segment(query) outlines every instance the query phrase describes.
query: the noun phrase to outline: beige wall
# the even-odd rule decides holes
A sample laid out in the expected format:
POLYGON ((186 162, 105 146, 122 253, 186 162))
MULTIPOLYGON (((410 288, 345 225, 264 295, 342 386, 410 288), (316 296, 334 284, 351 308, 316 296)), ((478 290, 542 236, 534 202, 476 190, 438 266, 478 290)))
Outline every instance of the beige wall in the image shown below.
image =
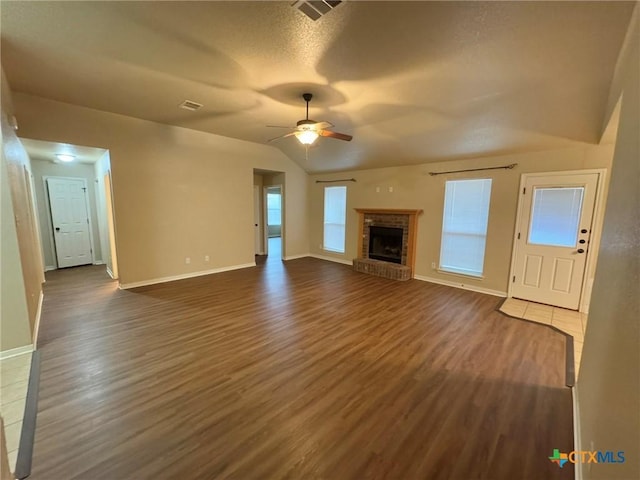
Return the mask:
POLYGON ((121 283, 127 284, 239 265, 252 264, 254 260, 253 203, 253 168, 285 172, 289 185, 286 201, 286 251, 291 255, 307 253, 308 249, 308 236, 306 228, 307 199, 306 173, 277 149, 197 131, 175 127, 71 105, 23 94, 14 94, 14 101, 23 137, 106 148, 110 153, 114 197, 116 240, 121 283), (204 255, 210 255, 210 262, 204 263, 204 255), (191 264, 185 264, 185 257, 191 257, 191 264))
POLYGON ((102 262, 102 251, 100 241, 99 223, 97 214, 95 172, 94 165, 74 163, 66 164, 57 164, 47 160, 31 158, 31 163, 37 200, 38 215, 40 226, 40 230, 45 266, 49 268, 57 268, 57 261, 55 251, 50 208, 44 178, 48 176, 53 177, 69 177, 82 178, 86 180, 92 231, 94 257, 96 262, 102 262))
POLYGON ((36 320, 43 280, 41 249, 38 238, 35 214, 32 203, 31 176, 29 159, 8 120, 13 113, 10 88, 2 71, 2 107, 1 118, 2 140, 2 164, 0 170, 2 229, 1 240, 0 305, 0 351, 31 345, 36 320))
POLYGON ((597 269, 577 388, 577 400, 579 407, 580 445, 583 450, 625 451, 625 464, 588 464, 583 467, 583 478, 608 480, 640 478, 640 252, 640 59, 639 12, 636 8, 621 59, 618 64, 612 97, 622 95, 622 106, 612 168, 609 194, 597 269))
MULTIPOLYGON (((31 344, 31 335, 23 275, 16 228, 13 211, 13 203, 11 195, 4 147, 2 153, 2 163, 0 167, 0 216, 1 229, 0 244, 0 351, 4 351, 31 344)), ((2 120, 3 130, 6 122, 6 115, 2 111, 2 120)), ((3 147, 5 141, 5 137, 3 132, 3 147)))
POLYGON ((613 149, 612 145, 589 147, 458 161, 425 164, 421 165, 314 175, 309 177, 310 207, 310 239, 311 253, 350 261, 357 256, 358 215, 353 208, 394 208, 423 209, 424 213, 419 217, 416 256, 415 275, 500 292, 507 291, 518 200, 520 176, 524 173, 599 168, 605 168, 610 165, 613 149), (439 259, 445 180, 465 178, 493 178, 483 280, 468 278, 438 272, 432 268, 432 261, 437 267, 439 259), (346 254, 341 255, 323 251, 321 247, 323 235, 323 190, 326 184, 316 184, 316 180, 346 179, 354 177, 355 183, 347 182, 347 219, 346 254), (428 172, 444 171, 504 165, 518 163, 516 169, 432 176, 428 172))

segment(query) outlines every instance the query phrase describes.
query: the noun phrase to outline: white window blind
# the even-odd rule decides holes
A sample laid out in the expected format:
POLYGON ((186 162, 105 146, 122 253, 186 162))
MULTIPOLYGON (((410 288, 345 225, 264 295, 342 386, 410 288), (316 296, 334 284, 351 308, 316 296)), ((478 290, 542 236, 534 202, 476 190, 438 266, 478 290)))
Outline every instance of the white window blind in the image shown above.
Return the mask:
POLYGON ((324 225, 323 248, 326 250, 341 253, 345 252, 346 195, 347 191, 346 186, 333 186, 324 188, 324 225))
POLYGON ((491 187, 492 179, 477 179, 472 180, 446 181, 442 237, 440 259, 440 270, 474 276, 482 276, 485 250, 491 187))

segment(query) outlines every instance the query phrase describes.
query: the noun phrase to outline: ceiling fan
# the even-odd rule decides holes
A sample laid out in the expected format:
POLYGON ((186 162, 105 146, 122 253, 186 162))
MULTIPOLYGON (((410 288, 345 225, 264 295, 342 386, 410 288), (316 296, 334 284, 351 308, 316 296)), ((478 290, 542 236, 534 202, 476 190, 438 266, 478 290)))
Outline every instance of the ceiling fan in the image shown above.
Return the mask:
POLYGON ((310 145, 314 143, 319 136, 326 137, 347 141, 351 141, 353 137, 349 135, 332 131, 327 129, 334 127, 334 125, 327 121, 319 122, 309 119, 309 103, 313 96, 311 93, 304 93, 302 97, 306 103, 306 118, 298 121, 295 127, 291 127, 268 125, 268 127, 275 128, 281 128, 294 129, 291 132, 268 140, 270 142, 291 136, 295 136, 302 145, 310 145))

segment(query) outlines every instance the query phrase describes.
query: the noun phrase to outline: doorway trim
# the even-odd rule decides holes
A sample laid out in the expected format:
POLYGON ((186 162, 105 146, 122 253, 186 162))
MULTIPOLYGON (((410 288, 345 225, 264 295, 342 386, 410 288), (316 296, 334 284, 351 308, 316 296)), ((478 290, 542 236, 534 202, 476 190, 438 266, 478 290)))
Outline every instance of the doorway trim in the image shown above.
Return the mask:
POLYGON ((582 281, 578 312, 588 313, 593 279, 602 231, 605 201, 605 184, 607 168, 591 169, 558 171, 532 172, 521 174, 518 195, 518 202, 516 218, 512 240, 512 253, 508 280, 507 297, 511 299, 513 284, 511 280, 515 273, 518 239, 517 237, 522 216, 523 202, 524 195, 522 193, 528 178, 533 177, 587 174, 598 174, 595 196, 594 210, 591 222, 591 231, 589 247, 587 251, 585 269, 582 281))
POLYGON ((53 219, 51 213, 51 207, 49 197, 49 188, 47 180, 50 179, 73 180, 83 180, 84 190, 85 207, 88 214, 89 235, 91 252, 91 260, 93 265, 96 265, 95 252, 95 247, 93 235, 93 226, 91 217, 92 212, 89 201, 88 194, 88 188, 87 179, 82 177, 71 177, 51 175, 45 175, 41 178, 43 179, 45 195, 44 196, 45 206, 48 213, 48 218, 47 225, 50 244, 51 246, 55 264, 55 269, 59 269, 56 247, 53 232, 53 219))
POLYGON ((253 184, 254 200, 254 228, 258 228, 257 234, 254 229, 254 243, 256 239, 255 236, 259 234, 260 244, 258 250, 255 254, 260 256, 265 255, 264 228, 263 229, 264 219, 263 210, 262 206, 263 202, 262 193, 260 185, 253 184), (259 223, 255 223, 256 215, 259 219, 259 223), (258 204, 256 206, 256 199, 258 204))
MULTIPOLYGON (((102 187, 98 181, 98 188, 104 188, 105 203, 106 213, 106 234, 109 250, 109 256, 112 268, 109 267, 109 262, 105 261, 105 252, 101 251, 102 255, 102 263, 106 265, 106 270, 109 276, 115 280, 119 280, 119 274, 118 259, 116 245, 115 218, 115 213, 113 198, 113 188, 111 170, 109 169, 103 173, 103 183, 102 187)), ((98 202, 96 202, 96 208, 98 208, 98 202)), ((99 211, 96 215, 100 215, 99 211)))

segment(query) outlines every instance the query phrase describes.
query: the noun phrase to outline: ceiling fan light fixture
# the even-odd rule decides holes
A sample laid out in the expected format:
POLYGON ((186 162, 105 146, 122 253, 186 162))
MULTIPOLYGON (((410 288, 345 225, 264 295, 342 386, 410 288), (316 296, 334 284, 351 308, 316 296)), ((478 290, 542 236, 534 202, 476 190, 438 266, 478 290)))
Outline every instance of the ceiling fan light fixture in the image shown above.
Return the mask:
POLYGON ((294 133, 299 142, 304 145, 310 145, 314 143, 319 136, 318 132, 311 130, 305 130, 294 133))
POLYGON ((311 145, 317 140, 319 136, 327 137, 347 141, 351 140, 353 136, 331 131, 326 129, 333 127, 332 123, 325 121, 318 122, 309 118, 309 103, 314 96, 310 93, 305 93, 301 96, 306 103, 306 114, 305 119, 300 120, 296 123, 296 127, 290 127, 270 126, 277 128, 291 128, 294 130, 283 135, 270 139, 269 142, 292 136, 296 137, 300 143, 306 146, 311 145))

